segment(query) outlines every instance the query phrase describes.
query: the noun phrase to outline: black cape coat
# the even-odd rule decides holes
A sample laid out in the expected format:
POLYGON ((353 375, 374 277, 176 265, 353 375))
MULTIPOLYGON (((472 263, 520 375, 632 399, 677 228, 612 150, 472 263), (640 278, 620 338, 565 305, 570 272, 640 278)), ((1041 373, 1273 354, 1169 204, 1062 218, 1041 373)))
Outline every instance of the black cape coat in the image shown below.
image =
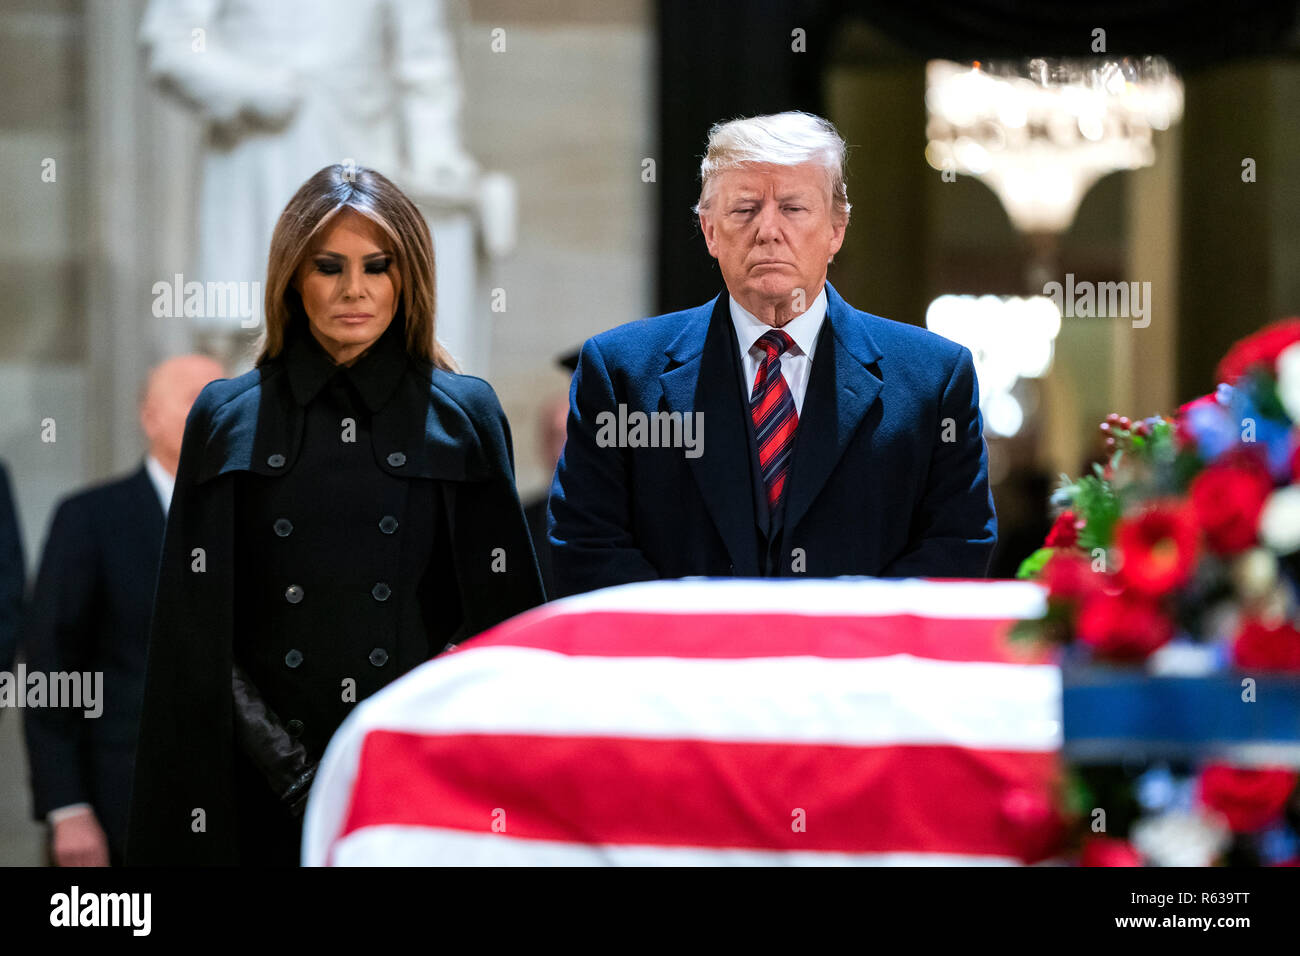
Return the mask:
MULTIPOLYGON (((212 382, 199 395, 187 420, 157 584, 126 851, 129 865, 237 863, 238 843, 231 678, 234 610, 234 478, 242 470, 267 475, 286 474, 300 451, 304 414, 293 398, 282 359, 274 359, 237 378, 212 382)), ((411 358, 393 399, 375 413, 370 427, 376 464, 398 476, 434 479, 446 518, 463 615, 462 638, 474 635, 546 600, 515 485, 509 424, 491 387, 479 378, 443 371, 411 358)))

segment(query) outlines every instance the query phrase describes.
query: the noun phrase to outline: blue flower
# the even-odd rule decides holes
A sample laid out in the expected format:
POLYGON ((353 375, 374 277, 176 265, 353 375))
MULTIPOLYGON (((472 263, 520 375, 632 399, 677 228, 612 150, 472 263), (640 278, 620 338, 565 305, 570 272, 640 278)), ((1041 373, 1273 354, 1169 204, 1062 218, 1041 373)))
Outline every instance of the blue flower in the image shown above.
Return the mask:
POLYGON ((1291 423, 1264 415, 1259 409, 1247 389, 1234 389, 1231 399, 1231 424, 1234 428, 1240 422, 1242 434, 1237 439, 1244 444, 1254 444, 1263 449, 1273 481, 1286 482, 1290 477, 1290 465, 1295 449, 1291 423))
POLYGON ((1284 823, 1280 823, 1261 832, 1257 838, 1257 848, 1262 862, 1266 865, 1274 865, 1294 859, 1300 851, 1300 840, 1292 829, 1284 823))
POLYGON ((1209 403, 1192 406, 1188 411, 1185 420, 1185 426, 1194 438, 1199 456, 1208 463, 1216 460, 1235 448, 1240 443, 1241 435, 1235 420, 1225 407, 1209 403))
POLYGON ((1176 787, 1174 778, 1167 766, 1163 764, 1156 764, 1140 776, 1135 783, 1135 796, 1142 807, 1149 813, 1157 813, 1169 807, 1176 795, 1176 787))

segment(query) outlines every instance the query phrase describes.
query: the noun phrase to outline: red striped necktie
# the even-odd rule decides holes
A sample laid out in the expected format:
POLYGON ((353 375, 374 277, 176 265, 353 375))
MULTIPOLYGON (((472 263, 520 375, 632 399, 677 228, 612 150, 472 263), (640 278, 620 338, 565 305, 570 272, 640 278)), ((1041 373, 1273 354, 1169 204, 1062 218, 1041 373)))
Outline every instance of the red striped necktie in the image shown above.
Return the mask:
POLYGON ((758 368, 751 398, 751 412, 758 444, 759 461, 768 497, 769 512, 775 514, 782 499, 790 464, 798 418, 792 395, 782 373, 780 355, 794 343, 788 334, 779 330, 771 330, 761 336, 757 343, 766 353, 758 368))

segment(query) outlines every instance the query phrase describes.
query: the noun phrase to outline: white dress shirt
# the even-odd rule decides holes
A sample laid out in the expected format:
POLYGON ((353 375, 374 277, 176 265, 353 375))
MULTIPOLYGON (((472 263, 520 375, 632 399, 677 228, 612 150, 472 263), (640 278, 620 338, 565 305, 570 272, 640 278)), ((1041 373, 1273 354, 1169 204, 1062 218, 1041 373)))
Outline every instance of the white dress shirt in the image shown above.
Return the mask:
MULTIPOLYGON (((827 306, 827 298, 824 285, 807 310, 781 328, 794 342, 780 357, 782 373, 791 392, 797 412, 801 414, 817 340, 824 320, 827 306)), ((729 296, 730 313, 736 333, 744 375, 743 392, 747 406, 750 401, 757 371, 766 354, 757 344, 759 338, 773 328, 764 323, 729 296)))
POLYGON ((175 482, 175 477, 169 473, 154 456, 148 454, 145 464, 146 469, 158 495, 164 516, 168 513, 175 482))

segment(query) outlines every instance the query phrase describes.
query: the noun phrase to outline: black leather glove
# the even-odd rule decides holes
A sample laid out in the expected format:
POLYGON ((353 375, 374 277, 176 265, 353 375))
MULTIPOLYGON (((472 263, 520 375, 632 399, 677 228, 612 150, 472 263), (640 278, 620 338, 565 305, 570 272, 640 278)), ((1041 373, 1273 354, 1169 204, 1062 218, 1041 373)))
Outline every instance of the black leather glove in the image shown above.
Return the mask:
POLYGON ((236 739, 244 752, 263 775, 271 788, 291 815, 296 817, 302 815, 317 765, 308 755, 302 743, 290 735, 277 716, 266 704, 257 688, 237 663, 231 666, 236 739))

